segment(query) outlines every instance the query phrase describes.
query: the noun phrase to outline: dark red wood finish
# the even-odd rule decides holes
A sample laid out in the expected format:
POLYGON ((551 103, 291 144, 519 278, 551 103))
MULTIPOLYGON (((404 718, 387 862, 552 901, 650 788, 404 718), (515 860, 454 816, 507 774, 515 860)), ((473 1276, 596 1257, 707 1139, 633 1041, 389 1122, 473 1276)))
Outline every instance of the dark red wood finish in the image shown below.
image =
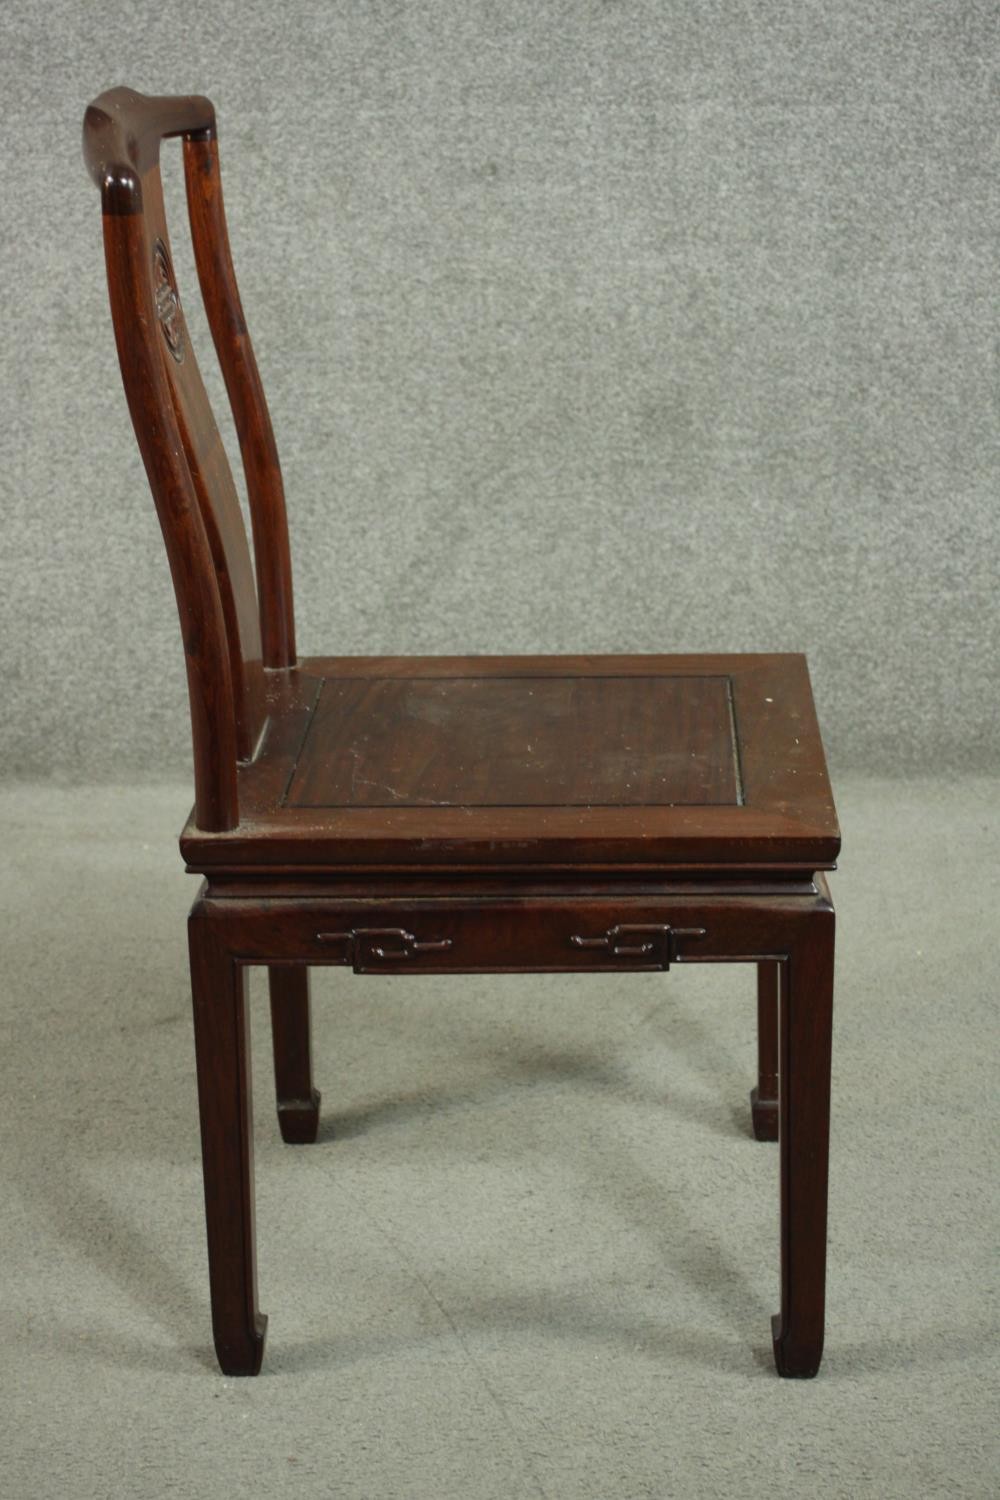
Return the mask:
POLYGON ((189 928, 214 1334, 220 1366, 233 1375, 259 1371, 266 1321, 257 1309, 246 965, 268 966, 279 1123, 286 1142, 315 1140, 320 1100, 312 1079, 308 966, 346 964, 358 974, 656 970, 696 961, 757 964, 759 1067, 751 1102, 754 1134, 780 1140, 781 1310, 774 1327, 775 1364, 783 1375, 814 1375, 823 1346, 834 912, 820 871, 834 867, 840 839, 804 657, 792 655, 391 658, 312 658, 297 664, 285 500, 274 436, 236 285, 222 200, 214 109, 205 98, 151 99, 120 88, 95 100, 84 120, 84 156, 101 191, 111 306, 125 390, 168 550, 187 662, 195 767, 195 806, 180 843, 188 868, 206 877, 189 928), (254 566, 221 442, 194 357, 173 270, 160 181, 160 140, 180 135, 198 279, 239 434, 252 518, 254 566))

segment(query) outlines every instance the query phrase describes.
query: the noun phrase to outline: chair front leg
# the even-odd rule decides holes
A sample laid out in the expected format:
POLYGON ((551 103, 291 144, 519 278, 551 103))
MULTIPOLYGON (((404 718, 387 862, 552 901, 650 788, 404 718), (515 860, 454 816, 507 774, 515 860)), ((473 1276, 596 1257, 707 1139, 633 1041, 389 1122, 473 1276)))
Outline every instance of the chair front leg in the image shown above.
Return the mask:
POLYGON ((321 1097, 312 1084, 309 972, 305 966, 274 966, 268 970, 278 1119, 282 1138, 287 1144, 313 1143, 317 1135, 321 1097))
POLYGON ((758 1081, 750 1096, 753 1133, 757 1140, 774 1142, 778 1139, 778 1027, 779 993, 782 965, 774 962, 760 962, 757 966, 757 1007, 758 1081))
POLYGON ((199 899, 188 920, 213 1330, 216 1352, 224 1374, 253 1376, 260 1371, 267 1321, 257 1307, 251 1093, 246 972, 226 949, 217 925, 199 899))
POLYGON ((781 1232, 781 1312, 772 1321, 775 1363, 781 1376, 807 1378, 816 1375, 822 1357, 824 1332, 831 1054, 835 919, 832 907, 825 904, 798 919, 779 991, 779 1116, 781 1232))

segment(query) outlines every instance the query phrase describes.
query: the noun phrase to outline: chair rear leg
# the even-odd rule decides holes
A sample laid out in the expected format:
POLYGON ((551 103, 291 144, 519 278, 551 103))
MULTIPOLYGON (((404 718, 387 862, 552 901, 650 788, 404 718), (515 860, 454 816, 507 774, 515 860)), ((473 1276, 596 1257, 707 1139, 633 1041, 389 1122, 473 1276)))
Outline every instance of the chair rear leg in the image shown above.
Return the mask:
POLYGON ((217 1356, 223 1372, 230 1375, 256 1375, 261 1367, 267 1321, 257 1307, 251 1084, 246 972, 226 949, 202 902, 198 901, 188 922, 213 1330, 217 1356))
POLYGON ((779 1111, 778 1096, 778 1012, 782 965, 774 962, 762 962, 757 964, 757 992, 758 1082, 750 1096, 753 1132, 757 1140, 775 1142, 778 1138, 779 1111))
POLYGON ((301 1144, 314 1142, 317 1136, 321 1095, 312 1085, 311 1044, 311 1015, 308 967, 269 967, 269 987, 279 1128, 285 1143, 301 1144))

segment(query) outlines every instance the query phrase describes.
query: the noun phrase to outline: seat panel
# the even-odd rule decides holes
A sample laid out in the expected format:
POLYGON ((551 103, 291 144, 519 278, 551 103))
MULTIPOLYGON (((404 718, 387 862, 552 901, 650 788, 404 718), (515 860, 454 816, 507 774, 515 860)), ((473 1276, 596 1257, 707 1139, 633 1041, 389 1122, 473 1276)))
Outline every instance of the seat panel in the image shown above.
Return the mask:
POLYGON ((288 807, 569 807, 739 804, 740 798, 729 677, 565 675, 508 678, 478 675, 447 677, 369 678, 335 677, 324 680, 285 800, 288 807))

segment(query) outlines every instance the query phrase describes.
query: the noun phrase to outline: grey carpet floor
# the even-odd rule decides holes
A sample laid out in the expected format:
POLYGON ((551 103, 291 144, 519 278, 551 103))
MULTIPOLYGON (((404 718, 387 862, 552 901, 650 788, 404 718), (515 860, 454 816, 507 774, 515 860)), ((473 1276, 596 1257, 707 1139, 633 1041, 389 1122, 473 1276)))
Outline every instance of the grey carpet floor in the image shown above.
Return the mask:
POLYGON ((264 1375, 254 1382, 223 1379, 211 1353, 183 919, 195 889, 171 846, 187 805, 183 788, 7 789, 0 797, 3 833, 2 1098, 0 1490, 13 1498, 211 1496, 463 1497, 832 1496, 985 1496, 997 1493, 995 1266, 995 1016, 1000 783, 910 784, 838 778, 847 853, 833 886, 840 913, 827 1357, 816 1382, 782 1383, 772 1373, 767 1322, 777 1303, 777 1154, 748 1137, 747 1099, 754 1063, 753 971, 696 965, 664 976, 360 980, 335 969, 316 974, 315 1043, 325 1125, 316 1147, 283 1148, 273 1118, 263 981, 253 979, 261 1301, 271 1320, 264 1375))

